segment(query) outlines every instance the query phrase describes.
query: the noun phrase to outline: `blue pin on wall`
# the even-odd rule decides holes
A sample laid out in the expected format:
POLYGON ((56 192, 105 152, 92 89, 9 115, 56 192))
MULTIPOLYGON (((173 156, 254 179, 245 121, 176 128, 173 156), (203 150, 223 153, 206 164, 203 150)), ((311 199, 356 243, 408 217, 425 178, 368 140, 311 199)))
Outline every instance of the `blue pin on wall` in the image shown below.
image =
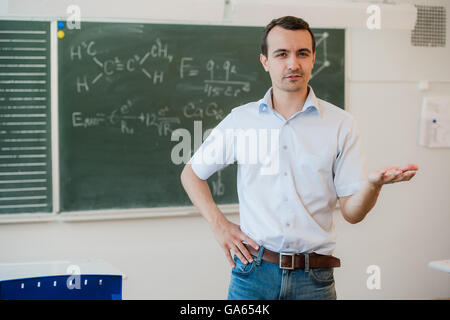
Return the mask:
POLYGON ((57 25, 59 29, 63 29, 65 26, 65 22, 63 21, 58 21, 57 25))

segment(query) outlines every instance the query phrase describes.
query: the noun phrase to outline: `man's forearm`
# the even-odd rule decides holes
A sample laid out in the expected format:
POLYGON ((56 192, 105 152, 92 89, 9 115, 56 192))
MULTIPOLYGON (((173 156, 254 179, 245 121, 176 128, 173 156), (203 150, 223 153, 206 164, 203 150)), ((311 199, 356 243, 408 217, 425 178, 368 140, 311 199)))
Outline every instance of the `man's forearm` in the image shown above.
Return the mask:
POLYGON ((183 186, 191 201, 194 205, 200 212, 210 224, 213 227, 220 223, 225 217, 221 212, 214 201, 209 187, 207 181, 199 179, 195 173, 194 173, 190 164, 187 164, 184 169, 181 175, 181 181, 183 186))
POLYGON ((240 230, 240 226, 229 221, 219 209, 214 201, 209 187, 206 181, 199 179, 191 167, 189 162, 182 171, 181 180, 183 186, 192 202, 199 210, 209 223, 214 233, 217 240, 224 251, 227 259, 231 266, 235 268, 235 264, 229 251, 233 251, 242 262, 246 264, 253 261, 253 259, 247 248, 243 245, 242 240, 252 245, 257 251, 259 247, 257 243, 251 239, 240 230))
POLYGON ((381 186, 377 186, 368 182, 366 182, 360 191, 349 197, 345 203, 344 208, 341 208, 343 214, 346 220, 352 223, 357 223, 363 220, 367 214, 374 206, 376 202, 381 190, 381 186))

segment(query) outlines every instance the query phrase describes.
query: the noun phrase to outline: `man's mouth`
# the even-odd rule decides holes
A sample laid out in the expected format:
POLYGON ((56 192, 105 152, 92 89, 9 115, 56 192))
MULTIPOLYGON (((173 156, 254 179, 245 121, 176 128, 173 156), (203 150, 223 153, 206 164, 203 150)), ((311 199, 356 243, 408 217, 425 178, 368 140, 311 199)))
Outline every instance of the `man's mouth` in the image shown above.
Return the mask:
POLYGON ((291 80, 295 80, 300 78, 301 77, 303 76, 296 74, 292 74, 285 77, 286 78, 291 80))

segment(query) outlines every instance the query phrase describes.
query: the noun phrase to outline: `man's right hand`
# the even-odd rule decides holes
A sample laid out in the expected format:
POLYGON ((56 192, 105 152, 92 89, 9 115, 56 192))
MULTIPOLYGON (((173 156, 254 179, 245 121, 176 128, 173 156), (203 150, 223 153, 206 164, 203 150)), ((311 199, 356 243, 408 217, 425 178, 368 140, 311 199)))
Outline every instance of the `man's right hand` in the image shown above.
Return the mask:
POLYGON ((253 258, 245 246, 242 241, 246 242, 257 250, 259 249, 259 245, 254 241, 247 236, 241 231, 240 226, 229 221, 225 217, 218 222, 219 223, 214 224, 212 228, 217 240, 222 248, 225 252, 226 257, 230 264, 233 269, 235 266, 233 259, 231 255, 230 250, 232 250, 245 265, 249 262, 253 262, 253 258))
POLYGON ((227 259, 233 268, 235 265, 229 250, 234 252, 243 263, 247 264, 247 261, 252 261, 252 257, 242 242, 245 241, 256 249, 259 248, 258 244, 248 237, 241 231, 239 226, 227 220, 224 215, 220 211, 214 201, 210 190, 207 181, 200 179, 192 169, 192 165, 188 161, 182 172, 180 178, 183 186, 192 202, 206 219, 210 224, 218 241, 225 252, 227 259))

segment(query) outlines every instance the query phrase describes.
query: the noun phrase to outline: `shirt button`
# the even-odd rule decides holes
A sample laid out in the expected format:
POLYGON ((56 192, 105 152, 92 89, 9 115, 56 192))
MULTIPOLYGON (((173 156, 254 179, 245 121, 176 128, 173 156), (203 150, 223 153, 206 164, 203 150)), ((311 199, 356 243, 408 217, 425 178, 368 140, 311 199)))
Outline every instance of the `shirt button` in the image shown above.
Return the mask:
POLYGON ((284 144, 283 149, 286 150, 287 148, 286 144, 285 146, 284 144))
POLYGON ((288 198, 286 197, 283 198, 284 201, 288 201, 288 198))
POLYGON ((290 223, 286 223, 286 227, 290 227, 290 223))
POLYGON ((284 176, 287 176, 287 172, 284 172, 284 176))

